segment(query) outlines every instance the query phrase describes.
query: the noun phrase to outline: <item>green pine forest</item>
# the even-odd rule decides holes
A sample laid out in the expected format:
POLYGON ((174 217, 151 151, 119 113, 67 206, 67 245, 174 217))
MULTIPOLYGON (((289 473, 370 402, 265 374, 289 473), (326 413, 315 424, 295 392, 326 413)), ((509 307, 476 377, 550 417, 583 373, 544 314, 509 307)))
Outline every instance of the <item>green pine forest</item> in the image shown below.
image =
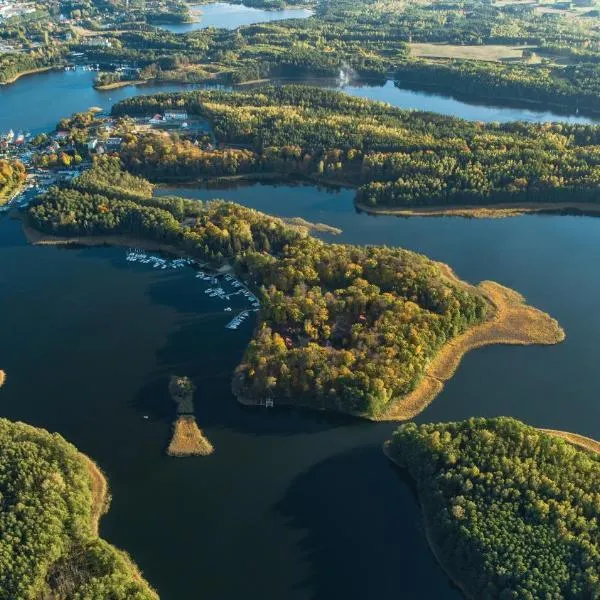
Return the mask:
POLYGON ((565 441, 510 418, 502 417, 493 419, 473 418, 463 422, 416 425, 409 423, 400 427, 386 447, 386 452, 393 461, 407 470, 415 481, 427 526, 429 539, 446 569, 470 599, 535 600, 548 598, 591 599, 600 597, 600 455, 576 447, 565 441))

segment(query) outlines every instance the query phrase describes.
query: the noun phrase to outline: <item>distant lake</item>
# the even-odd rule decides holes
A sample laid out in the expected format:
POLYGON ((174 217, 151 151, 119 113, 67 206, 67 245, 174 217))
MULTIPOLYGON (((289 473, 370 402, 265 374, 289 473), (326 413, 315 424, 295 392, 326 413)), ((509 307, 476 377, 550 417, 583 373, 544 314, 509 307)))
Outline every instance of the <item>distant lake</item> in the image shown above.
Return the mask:
POLYGON ((178 24, 165 24, 159 25, 160 28, 174 33, 186 33, 197 30, 212 27, 216 28, 233 29, 245 25, 289 19, 303 19, 311 16, 313 11, 303 8, 290 8, 279 10, 268 10, 249 7, 239 4, 233 4, 218 2, 204 5, 191 5, 192 13, 198 18, 198 22, 178 24))

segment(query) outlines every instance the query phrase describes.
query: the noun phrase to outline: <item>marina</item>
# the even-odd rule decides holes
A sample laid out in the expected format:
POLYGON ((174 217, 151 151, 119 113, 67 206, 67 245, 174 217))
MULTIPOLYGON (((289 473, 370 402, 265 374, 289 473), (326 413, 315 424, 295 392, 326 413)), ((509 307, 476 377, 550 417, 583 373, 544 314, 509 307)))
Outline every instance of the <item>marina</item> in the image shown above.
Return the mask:
MULTIPOLYGON (((213 286, 205 289, 203 293, 210 298, 214 298, 223 301, 229 301, 234 297, 239 296, 247 301, 252 308, 241 310, 225 327, 231 330, 237 329, 248 317, 251 312, 257 312, 260 308, 260 303, 258 299, 244 284, 229 273, 224 275, 207 273, 202 270, 197 270, 194 278, 213 286), (231 290, 224 289, 223 285, 232 287, 231 290), (217 285, 221 278, 222 285, 217 285)), ((198 263, 190 258, 167 258, 154 254, 150 254, 141 249, 131 248, 126 252, 125 260, 130 263, 137 263, 161 270, 178 270, 188 266, 197 267, 198 263)), ((233 312, 234 308, 226 305, 223 312, 233 312)))

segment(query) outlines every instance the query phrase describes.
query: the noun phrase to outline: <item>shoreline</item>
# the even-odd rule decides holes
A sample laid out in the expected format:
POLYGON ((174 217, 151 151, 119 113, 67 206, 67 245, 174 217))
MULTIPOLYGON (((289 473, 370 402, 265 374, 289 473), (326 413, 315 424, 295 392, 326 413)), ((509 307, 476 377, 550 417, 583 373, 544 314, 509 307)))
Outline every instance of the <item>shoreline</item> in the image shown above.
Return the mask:
POLYGON ((41 67, 34 69, 27 70, 19 73, 15 75, 6 81, 0 82, 0 86, 9 85, 16 82, 22 77, 36 74, 46 72, 52 70, 58 70, 60 67, 60 65, 55 65, 53 66, 41 67))
POLYGON ((413 391, 391 403, 385 413, 373 420, 382 421, 404 421, 412 419, 424 410, 442 391, 445 383, 455 374, 463 358, 469 351, 490 345, 553 345, 564 341, 566 334, 557 321, 545 312, 527 304, 524 298, 516 291, 492 281, 482 281, 476 287, 459 279, 448 265, 438 263, 446 273, 446 277, 456 285, 482 295, 489 305, 489 316, 484 322, 474 326, 442 346, 439 351, 426 368, 421 382, 413 391))
POLYGON ((136 86, 149 84, 150 80, 125 80, 123 81, 117 81, 109 84, 93 85, 93 88, 98 91, 107 91, 124 87, 131 85, 136 86))
MULTIPOLYGON (((482 106, 512 109, 536 110, 540 112, 549 112, 556 110, 558 115, 564 117, 581 116, 588 119, 597 120, 600 116, 600 111, 589 108, 579 109, 579 113, 573 114, 572 109, 566 104, 544 100, 538 100, 517 96, 495 96, 491 94, 485 94, 471 95, 460 90, 455 89, 448 85, 429 83, 421 83, 414 80, 401 80, 397 73, 391 73, 388 79, 392 81, 398 88, 423 93, 434 93, 463 102, 482 106)), ((458 59, 470 61, 474 59, 458 59)), ((438 62, 430 59, 430 63, 438 62)))
MULTIPOLYGON (((416 489, 417 499, 420 509, 425 536, 428 545, 436 561, 449 580, 457 587, 467 600, 475 600, 474 597, 467 593, 466 586, 463 582, 457 579, 442 559, 441 553, 435 543, 431 534, 431 529, 427 514, 424 508, 418 488, 416 489)), ((405 468, 398 464, 389 451, 389 441, 385 441, 382 446, 383 453, 394 466, 394 467, 406 472, 405 468)), ((411 480, 416 482, 411 476, 411 480)))
MULTIPOLYGON (((456 286, 481 296, 488 302, 488 315, 485 321, 471 327, 465 332, 443 345, 429 363, 419 384, 409 393, 393 400, 382 414, 374 416, 353 415, 373 421, 405 421, 413 418, 424 410, 441 392, 445 382, 454 375, 466 353, 477 348, 495 344, 508 345, 552 345, 562 342, 566 336, 558 322, 545 312, 526 304, 525 299, 516 291, 491 281, 484 281, 475 286, 458 278, 449 265, 438 262, 443 276, 456 286)), ((139 247, 152 251, 163 251, 178 256, 189 256, 185 252, 167 244, 125 236, 109 236, 62 238, 38 232, 22 219, 23 232, 28 242, 34 245, 82 246, 86 247, 103 246, 139 247)), ((260 406, 264 401, 246 398, 235 394, 239 403, 249 406, 260 406)), ((290 406, 301 407, 299 403, 289 403, 290 406)))
POLYGON ((99 527, 100 519, 108 512, 110 501, 108 482, 106 477, 99 467, 90 457, 83 453, 79 452, 81 458, 86 464, 89 477, 92 494, 92 506, 91 510, 92 518, 92 530, 95 536, 99 536, 99 527))
POLYGON ((578 434, 566 431, 542 428, 538 428, 541 432, 561 438, 573 445, 579 448, 595 453, 600 454, 600 442, 588 437, 578 434))
POLYGON ((159 251, 164 252, 181 257, 187 257, 189 254, 174 246, 161 242, 127 236, 86 236, 62 237, 44 233, 37 230, 27 223, 24 219, 20 218, 22 225, 22 229, 27 242, 35 246, 58 246, 91 247, 107 246, 124 247, 139 247, 149 251, 159 251))
POLYGON ((382 208, 370 207, 360 202, 355 201, 355 208, 369 215, 382 215, 404 217, 436 217, 445 216, 482 219, 489 218, 504 218, 520 216, 528 214, 558 214, 563 213, 578 214, 590 216, 600 216, 600 205, 589 203, 579 203, 575 202, 569 203, 532 203, 528 205, 521 204, 454 205, 424 207, 382 208))

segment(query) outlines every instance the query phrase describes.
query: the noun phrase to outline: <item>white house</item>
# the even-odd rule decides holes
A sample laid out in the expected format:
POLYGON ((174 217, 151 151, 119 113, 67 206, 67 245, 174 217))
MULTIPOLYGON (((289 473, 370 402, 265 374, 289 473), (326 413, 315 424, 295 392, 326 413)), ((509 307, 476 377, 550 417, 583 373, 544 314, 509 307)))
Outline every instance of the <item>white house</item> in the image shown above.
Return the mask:
POLYGON ((169 110, 164 112, 164 118, 167 120, 179 120, 186 121, 188 118, 187 112, 182 110, 169 110))

